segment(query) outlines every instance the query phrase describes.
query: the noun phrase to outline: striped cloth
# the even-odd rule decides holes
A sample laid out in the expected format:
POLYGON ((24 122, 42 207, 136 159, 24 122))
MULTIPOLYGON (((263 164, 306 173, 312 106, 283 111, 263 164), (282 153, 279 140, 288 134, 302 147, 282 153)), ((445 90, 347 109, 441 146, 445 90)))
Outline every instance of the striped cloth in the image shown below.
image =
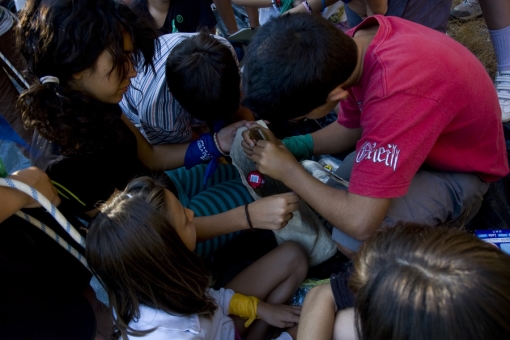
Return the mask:
POLYGON ((13 25, 13 18, 9 13, 7 9, 1 6, 0 7, 0 36, 1 36, 7 32, 13 25))
MULTIPOLYGON (((177 189, 180 202, 185 207, 193 210, 196 216, 208 216, 224 212, 245 204, 253 202, 253 199, 241 180, 239 173, 233 165, 229 164, 219 164, 217 169, 214 174, 208 181, 206 186, 204 186, 203 179, 207 165, 202 164, 194 167, 188 170, 184 168, 180 168, 166 172, 174 183, 177 189)), ((204 241, 197 244, 196 253, 200 256, 204 257, 212 254, 220 247, 240 233, 241 232, 235 232, 204 241)))
MULTIPOLYGON (((205 122, 194 118, 176 101, 170 92, 166 83, 165 70, 166 59, 173 48, 184 39, 192 36, 198 33, 173 33, 159 37, 160 48, 154 58, 155 74, 150 67, 147 71, 140 70, 137 76, 131 80, 131 85, 125 94, 120 104, 122 110, 148 140, 152 144, 162 144, 185 143, 192 140, 192 128, 205 126, 205 122)), ((216 37, 220 40, 230 47, 229 43, 221 37, 216 37)))

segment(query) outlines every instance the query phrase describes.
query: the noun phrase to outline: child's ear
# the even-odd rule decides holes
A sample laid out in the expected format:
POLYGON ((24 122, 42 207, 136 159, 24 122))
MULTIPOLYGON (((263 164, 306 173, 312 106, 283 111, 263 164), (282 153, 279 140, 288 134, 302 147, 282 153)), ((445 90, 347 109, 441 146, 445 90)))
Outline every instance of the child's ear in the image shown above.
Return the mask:
POLYGON ((330 101, 338 101, 347 99, 349 95, 348 91, 347 91, 342 88, 342 85, 339 85, 331 91, 328 95, 327 100, 330 101))
POLYGON ((82 78, 83 74, 86 71, 84 70, 73 74, 72 77, 74 80, 78 80, 82 78))

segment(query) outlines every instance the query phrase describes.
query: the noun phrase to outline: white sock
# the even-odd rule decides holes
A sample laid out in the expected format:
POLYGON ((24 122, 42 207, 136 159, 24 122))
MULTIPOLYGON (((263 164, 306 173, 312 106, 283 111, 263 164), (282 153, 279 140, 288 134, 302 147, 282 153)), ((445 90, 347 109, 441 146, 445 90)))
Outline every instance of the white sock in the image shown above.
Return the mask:
POLYGON ((497 68, 498 71, 510 71, 510 26, 509 26, 499 30, 489 30, 490 37, 495 51, 497 62, 498 63, 497 68))

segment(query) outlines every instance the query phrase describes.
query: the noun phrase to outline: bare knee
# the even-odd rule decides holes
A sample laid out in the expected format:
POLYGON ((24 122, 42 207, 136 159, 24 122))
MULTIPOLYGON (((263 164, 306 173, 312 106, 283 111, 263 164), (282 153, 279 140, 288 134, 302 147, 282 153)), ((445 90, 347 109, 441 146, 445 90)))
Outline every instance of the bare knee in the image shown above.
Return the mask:
POLYGON ((308 256, 305 250, 299 245, 293 242, 285 242, 279 246, 279 247, 283 253, 282 255, 286 260, 286 267, 291 274, 295 276, 302 281, 304 280, 307 274, 308 270, 308 256))

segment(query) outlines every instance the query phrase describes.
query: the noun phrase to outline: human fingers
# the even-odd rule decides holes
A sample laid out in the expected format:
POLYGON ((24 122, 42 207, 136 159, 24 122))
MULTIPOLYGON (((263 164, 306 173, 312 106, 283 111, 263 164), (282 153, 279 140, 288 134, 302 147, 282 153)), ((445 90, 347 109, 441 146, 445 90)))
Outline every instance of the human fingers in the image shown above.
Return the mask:
POLYGON ((254 161, 257 170, 260 171, 258 163, 260 160, 260 156, 258 154, 252 153, 251 155, 247 155, 248 159, 250 159, 253 163, 254 161))
POLYGON ((256 122, 258 121, 249 121, 244 125, 248 128, 250 128, 255 126, 259 126, 261 125, 256 122))
POLYGON ((287 210, 291 212, 293 212, 299 210, 299 201, 295 202, 294 202, 288 205, 287 210))
POLYGON ((294 314, 300 316, 301 314, 302 307, 300 306, 288 306, 294 314))
POLYGON ((256 143, 250 138, 249 129, 245 131, 244 130, 242 134, 243 140, 243 142, 246 143, 249 148, 253 148, 254 147, 256 143))
POLYGON ((283 208, 286 214, 291 213, 299 209, 299 196, 293 192, 287 192, 289 193, 284 193, 271 196, 276 199, 281 200, 280 202, 283 206, 283 208))
POLYGON ((262 146, 261 142, 266 142, 264 141, 260 141, 255 144, 255 145, 252 149, 252 153, 255 155, 259 155, 257 156, 262 157, 263 154, 265 150, 266 150, 264 146, 262 146))
POLYGON ((229 125, 221 129, 216 135, 217 140, 216 140, 219 147, 224 152, 229 153, 232 147, 236 133, 238 128, 243 127, 246 121, 241 121, 229 125))
POLYGON ((293 327, 299 323, 295 322, 290 322, 281 321, 277 323, 279 324, 278 325, 274 325, 275 327, 283 329, 293 327))
POLYGON ((258 140, 260 141, 256 141, 254 146, 253 149, 256 150, 254 149, 258 148, 258 150, 262 150, 266 148, 270 145, 272 145, 272 143, 268 141, 264 140, 258 140))
MULTIPOLYGON (((50 179, 46 173, 36 167, 30 167, 15 172, 9 177, 13 179, 18 180, 32 187, 38 191, 43 195, 55 205, 59 205, 60 201, 57 190, 53 185, 50 179)), ((32 199, 27 197, 27 202, 25 206, 26 208, 40 207, 39 203, 32 199)))
POLYGON ((288 223, 294 216, 294 214, 293 213, 289 213, 284 216, 284 221, 286 221, 288 223))
POLYGON ((298 203, 299 201, 299 197, 296 193, 291 191, 291 192, 284 193, 282 194, 276 195, 274 196, 279 196, 285 199, 288 205, 289 204, 298 203))
POLYGON ((253 151, 251 146, 244 140, 241 143, 241 145, 245 154, 249 156, 253 154, 253 151))
MULTIPOLYGON (((293 309, 289 309, 284 313, 281 315, 283 316, 282 321, 289 323, 294 323, 294 324, 299 322, 300 314, 296 314, 293 309)), ((290 307, 289 305, 288 307, 290 307)))
POLYGON ((279 227, 279 229, 282 229, 287 226, 290 221, 294 216, 294 214, 292 213, 288 213, 286 214, 281 216, 279 227))
POLYGON ((237 129, 242 127, 245 125, 246 121, 240 121, 231 124, 220 129, 217 133, 218 138, 222 139, 230 137, 235 136, 237 129))
POLYGON ((281 140, 280 140, 276 137, 272 131, 267 128, 261 128, 262 131, 265 136, 265 140, 271 141, 272 142, 277 145, 278 145, 282 144, 281 140))
POLYGON ((247 125, 248 124, 250 123, 246 120, 242 120, 237 122, 236 122, 229 125, 230 126, 236 129, 240 128, 247 125))

